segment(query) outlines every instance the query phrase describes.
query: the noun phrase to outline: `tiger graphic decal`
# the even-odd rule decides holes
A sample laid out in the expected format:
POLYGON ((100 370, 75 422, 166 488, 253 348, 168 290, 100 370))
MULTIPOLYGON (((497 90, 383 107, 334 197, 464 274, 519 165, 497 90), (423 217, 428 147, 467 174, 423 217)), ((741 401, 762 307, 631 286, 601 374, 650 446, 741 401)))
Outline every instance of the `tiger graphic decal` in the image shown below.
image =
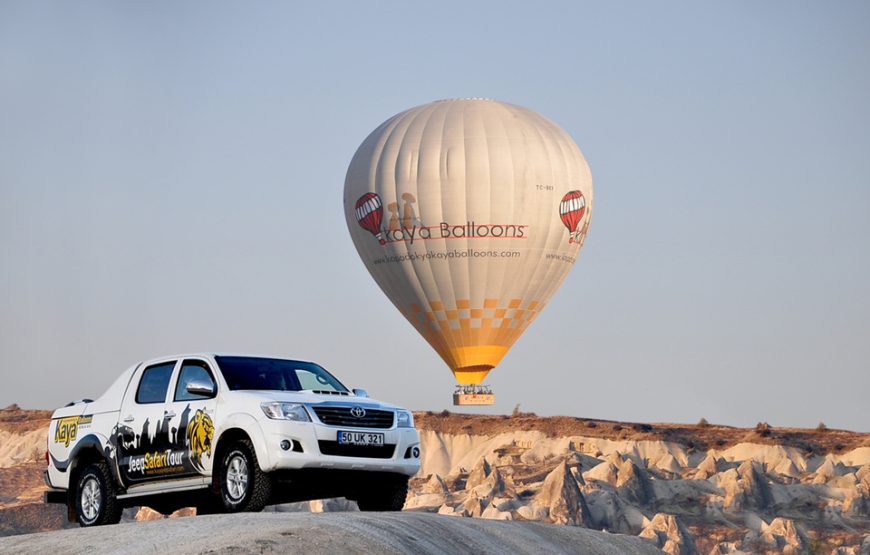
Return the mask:
POLYGON ((198 409, 187 427, 187 436, 190 455, 190 463, 199 471, 203 471, 204 467, 202 463, 202 459, 203 453, 211 457, 214 428, 212 420, 202 409, 198 409))

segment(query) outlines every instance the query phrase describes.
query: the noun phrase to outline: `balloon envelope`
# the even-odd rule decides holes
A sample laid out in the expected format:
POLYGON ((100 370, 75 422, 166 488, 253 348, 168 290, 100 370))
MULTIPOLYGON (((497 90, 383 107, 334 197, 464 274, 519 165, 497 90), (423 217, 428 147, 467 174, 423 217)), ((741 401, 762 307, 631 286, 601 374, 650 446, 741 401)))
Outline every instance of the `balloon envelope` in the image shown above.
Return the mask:
POLYGON ((387 120, 368 136, 352 158, 345 181, 344 206, 349 232, 364 264, 389 299, 448 364, 460 384, 479 384, 541 311, 574 264, 587 234, 592 208, 592 182, 589 168, 580 150, 566 132, 545 117, 519 106, 483 99, 442 100, 407 110, 387 120))

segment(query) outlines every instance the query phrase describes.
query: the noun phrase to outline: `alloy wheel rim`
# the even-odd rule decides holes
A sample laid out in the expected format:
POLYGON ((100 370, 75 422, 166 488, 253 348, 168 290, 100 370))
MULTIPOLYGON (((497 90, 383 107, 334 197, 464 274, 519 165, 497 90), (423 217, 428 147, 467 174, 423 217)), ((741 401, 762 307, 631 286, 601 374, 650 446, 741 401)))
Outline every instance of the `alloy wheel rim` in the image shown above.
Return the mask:
POLYGON ((91 476, 84 481, 81 493, 81 501, 82 513, 87 521, 94 521, 99 513, 101 505, 101 494, 99 484, 95 477, 91 476))
POLYGON ((230 498, 237 501, 243 498, 247 490, 248 484, 248 466, 243 456, 236 454, 230 459, 227 470, 226 483, 227 488, 230 498))

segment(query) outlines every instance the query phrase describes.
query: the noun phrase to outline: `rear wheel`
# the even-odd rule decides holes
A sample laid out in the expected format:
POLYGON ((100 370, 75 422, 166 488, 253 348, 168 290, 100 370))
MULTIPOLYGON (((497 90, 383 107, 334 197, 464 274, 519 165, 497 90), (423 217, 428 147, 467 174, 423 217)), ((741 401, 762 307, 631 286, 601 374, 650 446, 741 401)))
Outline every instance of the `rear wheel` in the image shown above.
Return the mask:
POLYGON ((115 497, 115 486, 108 468, 104 462, 87 465, 79 475, 74 493, 76 517, 80 525, 84 527, 119 523, 123 509, 115 497))
POLYGON ((247 440, 241 440, 234 443, 223 452, 217 477, 219 481, 220 504, 225 512, 256 512, 262 510, 268 502, 271 494, 271 477, 260 470, 252 444, 247 440))
POLYGON ((361 511, 401 511, 404 506, 408 490, 408 477, 383 480, 378 480, 367 489, 359 493, 357 503, 361 511))

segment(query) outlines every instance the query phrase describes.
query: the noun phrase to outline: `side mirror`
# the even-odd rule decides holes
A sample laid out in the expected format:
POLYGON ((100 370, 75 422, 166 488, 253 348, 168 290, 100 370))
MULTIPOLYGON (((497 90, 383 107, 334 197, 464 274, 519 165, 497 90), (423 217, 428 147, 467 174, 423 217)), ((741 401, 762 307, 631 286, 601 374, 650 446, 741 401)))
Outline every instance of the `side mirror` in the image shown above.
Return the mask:
POLYGON ((369 397, 369 395, 367 391, 363 389, 354 388, 352 391, 356 396, 361 397, 365 397, 365 398, 369 397))
POLYGON ((188 393, 193 394, 207 396, 213 396, 216 392, 216 388, 215 384, 208 382, 195 380, 188 383, 186 389, 188 393))

